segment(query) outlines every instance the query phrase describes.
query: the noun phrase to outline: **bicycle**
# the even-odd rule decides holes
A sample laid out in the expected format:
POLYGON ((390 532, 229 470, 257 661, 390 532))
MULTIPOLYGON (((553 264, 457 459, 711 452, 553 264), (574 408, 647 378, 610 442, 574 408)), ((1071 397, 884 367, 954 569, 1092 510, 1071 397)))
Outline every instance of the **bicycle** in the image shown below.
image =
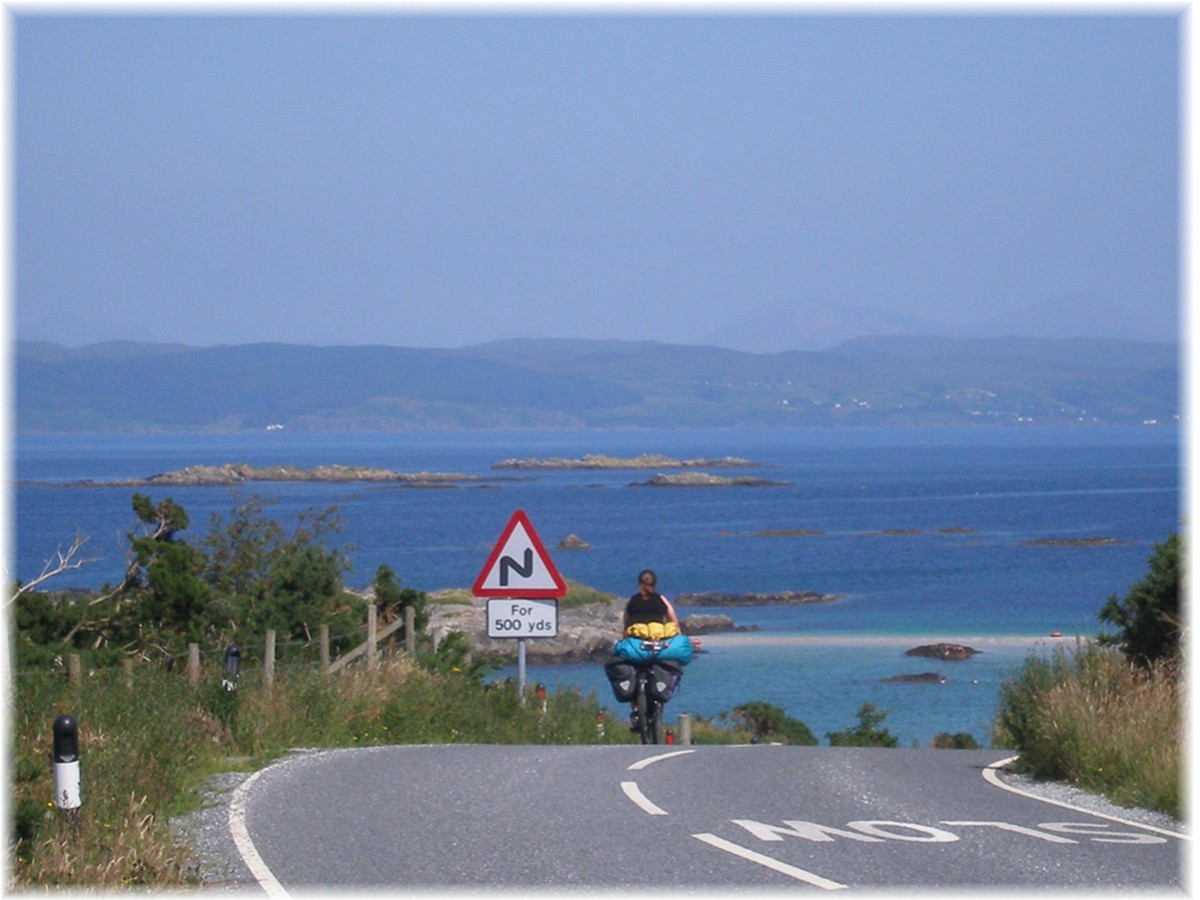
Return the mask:
POLYGON ((642 640, 639 646, 650 655, 644 663, 636 664, 616 659, 605 667, 618 700, 633 703, 633 722, 631 728, 639 735, 642 744, 658 744, 663 704, 670 699, 682 676, 682 669, 673 663, 656 660, 657 654, 667 647, 668 641, 642 640))

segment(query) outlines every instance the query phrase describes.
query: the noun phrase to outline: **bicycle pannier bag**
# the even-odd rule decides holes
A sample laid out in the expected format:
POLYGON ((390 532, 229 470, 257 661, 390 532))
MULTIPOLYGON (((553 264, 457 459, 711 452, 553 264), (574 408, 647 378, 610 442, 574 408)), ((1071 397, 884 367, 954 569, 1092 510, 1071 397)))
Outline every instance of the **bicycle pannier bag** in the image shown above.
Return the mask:
POLYGON ((619 658, 614 658, 605 664, 605 671, 611 685, 616 701, 624 703, 633 701, 636 691, 636 678, 634 666, 619 658))
POLYGON ((653 698, 664 703, 671 699, 682 677, 682 670, 676 665, 656 663, 650 667, 650 676, 647 682, 647 693, 653 698))

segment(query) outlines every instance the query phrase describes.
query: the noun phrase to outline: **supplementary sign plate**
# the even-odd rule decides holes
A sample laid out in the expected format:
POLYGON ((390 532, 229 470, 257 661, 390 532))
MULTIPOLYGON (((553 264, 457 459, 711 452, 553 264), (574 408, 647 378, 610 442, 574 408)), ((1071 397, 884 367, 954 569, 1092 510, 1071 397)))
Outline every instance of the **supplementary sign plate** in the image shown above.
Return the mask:
POLYGON ((557 636, 557 600, 493 598, 487 601, 487 637, 492 638, 548 638, 557 636))

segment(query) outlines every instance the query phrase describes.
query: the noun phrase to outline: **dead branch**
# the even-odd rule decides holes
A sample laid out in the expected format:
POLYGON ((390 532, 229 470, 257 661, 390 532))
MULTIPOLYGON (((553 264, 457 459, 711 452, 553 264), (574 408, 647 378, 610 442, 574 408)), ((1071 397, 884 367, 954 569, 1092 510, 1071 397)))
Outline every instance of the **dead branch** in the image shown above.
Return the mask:
POLYGON ((78 555, 88 540, 86 536, 77 533, 75 538, 65 552, 59 547, 54 557, 47 559, 42 571, 36 578, 15 588, 5 602, 5 606, 11 605, 20 596, 34 589, 50 579, 67 571, 80 569, 84 565, 97 561, 98 558, 83 558, 78 555))

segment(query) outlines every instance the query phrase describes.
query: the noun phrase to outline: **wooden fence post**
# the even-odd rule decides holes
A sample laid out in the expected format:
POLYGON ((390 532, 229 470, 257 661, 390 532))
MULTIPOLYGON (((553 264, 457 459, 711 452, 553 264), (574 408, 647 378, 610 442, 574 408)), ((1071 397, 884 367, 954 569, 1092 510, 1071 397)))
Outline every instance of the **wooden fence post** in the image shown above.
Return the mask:
POLYGON ((268 693, 272 690, 274 678, 276 633, 273 629, 266 632, 266 642, 264 654, 264 685, 268 693))
POLYGON ((378 664, 377 631, 377 607, 373 604, 368 604, 367 629, 367 664, 369 669, 375 669, 378 664))
POLYGON ((200 674, 200 660, 199 645, 196 643, 189 643, 188 648, 187 679, 189 684, 193 686, 199 684, 200 674))
POLYGON ((405 647, 406 653, 410 656, 415 654, 415 609, 410 605, 405 608, 405 647))
POLYGON ((330 645, 329 628, 328 624, 321 624, 319 628, 320 668, 322 673, 327 676, 330 674, 330 645))
POLYGON ((68 679, 70 684, 77 686, 81 684, 81 658, 79 654, 69 654, 67 658, 67 665, 68 679))

